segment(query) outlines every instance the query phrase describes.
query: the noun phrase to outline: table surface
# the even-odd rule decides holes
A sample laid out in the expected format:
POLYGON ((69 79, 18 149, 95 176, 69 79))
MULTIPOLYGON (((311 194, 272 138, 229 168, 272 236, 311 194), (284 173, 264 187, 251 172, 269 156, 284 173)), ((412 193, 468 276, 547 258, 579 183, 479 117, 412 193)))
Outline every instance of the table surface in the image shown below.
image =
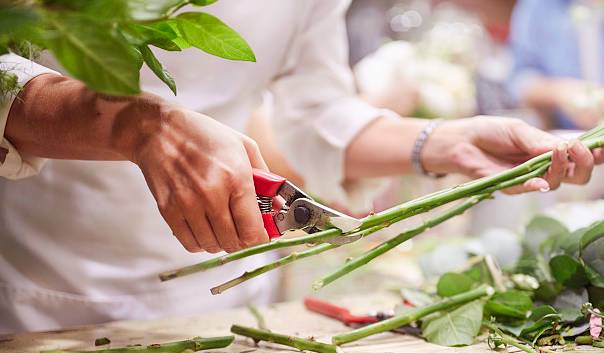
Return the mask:
MULTIPOLYGON (((196 336, 206 337, 228 335, 230 327, 233 323, 256 327, 256 321, 247 308, 240 308, 231 310, 186 317, 179 317, 148 321, 119 321, 101 325, 88 326, 59 331, 20 334, 0 339, 0 353, 37 353, 42 350, 55 349, 78 350, 93 350, 95 338, 106 337, 111 340, 110 346, 101 347, 120 347, 131 344, 144 344, 159 343, 190 338, 196 336)), ((260 309, 268 328, 276 332, 305 337, 313 337, 319 341, 328 342, 330 336, 350 329, 336 321, 307 311, 300 302, 287 302, 260 309)), ((455 353, 481 353, 492 352, 483 344, 460 348, 451 348, 429 344, 416 337, 392 333, 384 333, 341 347, 344 353, 397 353, 401 352, 418 353, 448 352, 455 353)), ((382 293, 373 295, 347 297, 337 301, 359 313, 367 312, 371 310, 390 310, 400 299, 394 294, 382 293)), ((236 337, 236 343, 227 348, 210 351, 214 353, 276 353, 295 352, 295 349, 263 342, 256 347, 252 341, 243 337, 236 337)))

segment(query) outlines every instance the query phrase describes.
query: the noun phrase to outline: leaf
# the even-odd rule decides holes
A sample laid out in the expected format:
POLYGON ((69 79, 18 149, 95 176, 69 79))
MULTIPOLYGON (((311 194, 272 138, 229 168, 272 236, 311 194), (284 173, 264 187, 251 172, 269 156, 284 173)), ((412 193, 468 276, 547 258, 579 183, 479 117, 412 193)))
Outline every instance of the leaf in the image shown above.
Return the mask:
POLYGON ((588 230, 587 226, 586 228, 581 228, 574 231, 570 233, 566 236, 560 238, 556 244, 556 250, 560 251, 565 254, 575 257, 579 255, 580 246, 581 240, 584 234, 588 230))
POLYGON ((46 45, 53 53, 57 59, 69 73, 94 90, 104 93, 115 95, 127 95, 140 93, 139 78, 139 71, 142 64, 140 54, 126 43, 124 39, 109 27, 74 15, 63 14, 61 18, 48 17, 51 33, 44 40, 46 45))
POLYGON ((154 25, 124 24, 120 28, 130 43, 138 47, 145 45, 152 45, 168 51, 180 51, 181 49, 173 40, 177 38, 178 34, 168 25, 160 26, 161 22, 154 25))
POLYGON ((429 305, 434 303, 435 301, 434 297, 422 291, 410 288, 401 288, 400 292, 402 297, 404 301, 406 301, 411 305, 417 307, 421 307, 429 305))
POLYGON ((559 255, 552 258, 549 263, 552 275, 558 282, 566 286, 577 288, 582 287, 589 283, 589 280, 585 272, 583 265, 576 259, 568 255, 559 255))
POLYGON ((602 311, 604 311, 604 288, 595 287, 591 286, 593 287, 588 287, 589 301, 591 304, 592 302, 593 307, 597 308, 602 311))
POLYGON ((560 321, 560 316, 556 310, 551 306, 547 305, 543 305, 533 309, 533 310, 520 334, 521 337, 527 337, 531 338, 540 332, 542 332, 544 329, 553 327, 553 323, 560 321))
POLYGON ((604 221, 598 222, 590 226, 583 235, 581 239, 581 245, 580 256, 586 266, 589 278, 592 284, 601 287, 603 282, 600 278, 604 278, 604 221))
POLYGON ((21 31, 36 23, 39 19, 37 14, 32 9, 21 7, 8 7, 0 6, 0 35, 7 34, 13 34, 21 31))
POLYGON ((164 69, 162 65, 149 48, 148 46, 142 46, 138 49, 140 49, 143 59, 147 66, 153 71, 155 75, 167 85, 172 91, 175 95, 177 94, 175 81, 169 72, 164 69))
POLYGON ((488 316, 504 317, 520 319, 526 319, 533 305, 530 293, 525 291, 511 290, 505 292, 497 293, 488 300, 485 305, 485 310, 488 316))
POLYGON ((555 219, 543 216, 538 216, 533 218, 526 228, 525 235, 525 242, 529 249, 534 253, 541 253, 547 255, 551 250, 552 244, 556 242, 560 238, 568 236, 569 230, 561 223, 555 219))
POLYGON ((218 0, 191 0, 191 3, 196 6, 206 6, 214 3, 218 0))
POLYGON ((452 296, 461 293, 465 292, 471 289, 474 284, 474 280, 468 276, 464 274, 449 272, 442 275, 439 279, 437 286, 437 293, 439 296, 446 297, 452 296))
POLYGON ((556 309, 560 316, 560 320, 564 322, 574 322, 582 316, 581 311, 582 306, 589 301, 587 289, 583 288, 577 289, 567 289, 560 293, 553 303, 553 307, 556 309))
POLYGON ((164 18, 168 16, 182 6, 189 2, 185 0, 127 0, 130 16, 134 19, 140 21, 151 21, 164 18))
POLYGON ((247 43, 242 37, 216 17, 206 13, 197 13, 189 12, 178 15, 176 19, 179 30, 185 40, 192 45, 210 54, 218 56, 227 59, 249 61, 256 61, 255 55, 247 43))
POLYGON ((445 346, 454 346, 471 345, 479 331, 481 326, 483 311, 483 302, 479 299, 465 304, 449 312, 444 312, 443 314, 423 323, 422 328, 422 335, 429 342, 445 346))

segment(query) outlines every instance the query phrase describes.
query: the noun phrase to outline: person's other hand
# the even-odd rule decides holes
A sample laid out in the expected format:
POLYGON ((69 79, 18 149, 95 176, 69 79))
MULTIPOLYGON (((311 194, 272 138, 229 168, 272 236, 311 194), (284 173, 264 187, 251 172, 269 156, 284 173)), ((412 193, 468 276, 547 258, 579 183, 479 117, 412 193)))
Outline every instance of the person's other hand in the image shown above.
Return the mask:
POLYGON ((568 79, 557 79, 550 82, 553 98, 557 102, 558 108, 570 117, 570 118, 579 128, 587 130, 596 126, 601 120, 604 113, 604 90, 598 85, 580 80, 568 79))
POLYGON ((171 109, 165 116, 159 128, 151 132, 136 148, 133 158, 142 171, 162 215, 174 234, 186 249, 191 252, 205 251, 215 253, 222 250, 232 252, 251 245, 268 241, 256 199, 251 168, 267 169, 255 142, 249 138, 204 115, 179 109, 171 109))
POLYGON ((589 181, 594 164, 604 163, 604 153, 601 148, 591 152, 580 141, 566 141, 531 126, 517 119, 494 117, 475 117, 445 122, 435 129, 426 144, 422 154, 422 162, 426 170, 436 173, 460 173, 473 178, 478 178, 494 174, 510 168, 540 154, 553 150, 552 166, 542 178, 534 178, 521 185, 506 190, 509 194, 534 191, 545 191, 557 189, 561 183, 584 184, 589 181))

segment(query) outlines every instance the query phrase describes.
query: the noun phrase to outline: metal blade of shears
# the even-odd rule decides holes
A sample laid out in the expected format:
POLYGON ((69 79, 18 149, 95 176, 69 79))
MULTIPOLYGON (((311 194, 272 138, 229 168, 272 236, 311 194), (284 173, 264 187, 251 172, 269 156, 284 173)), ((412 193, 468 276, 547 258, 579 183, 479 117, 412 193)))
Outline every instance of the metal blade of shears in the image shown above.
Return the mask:
MULTIPOLYGON (((320 230, 326 230, 334 227, 340 229, 344 234, 360 227, 362 222, 359 220, 320 204, 313 200, 305 198, 301 198, 296 200, 291 204, 288 215, 282 222, 277 222, 279 229, 303 229, 310 233, 320 230)), ((336 245, 344 245, 355 241, 361 238, 361 235, 342 235, 324 240, 327 242, 336 245)))

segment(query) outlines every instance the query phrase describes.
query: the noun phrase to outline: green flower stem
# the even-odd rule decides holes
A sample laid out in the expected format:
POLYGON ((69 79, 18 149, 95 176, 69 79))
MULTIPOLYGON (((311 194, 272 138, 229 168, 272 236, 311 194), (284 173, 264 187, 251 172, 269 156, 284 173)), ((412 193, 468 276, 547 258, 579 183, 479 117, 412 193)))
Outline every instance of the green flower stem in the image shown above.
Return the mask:
MULTIPOLYGON (((314 246, 310 249, 299 252, 293 252, 288 255, 268 264, 246 272, 242 275, 229 281, 219 285, 211 289, 211 293, 215 295, 220 294, 229 289, 244 282, 270 271, 286 265, 298 260, 317 255, 326 251, 334 249, 342 245, 333 244, 325 243, 314 246)), ((353 234, 360 234, 364 237, 379 230, 384 228, 384 226, 378 226, 371 228, 353 234)))
POLYGON ((530 346, 522 343, 518 340, 513 337, 508 335, 503 332, 493 323, 485 320, 482 323, 483 326, 496 333, 501 343, 506 347, 509 345, 527 353, 540 353, 530 346))
POLYGON ((198 351, 212 349, 224 348, 230 345, 234 340, 234 336, 225 336, 221 337, 217 337, 207 338, 197 337, 187 340, 158 344, 151 344, 147 346, 132 346, 120 348, 113 348, 85 351, 74 351, 52 350, 43 351, 39 353, 180 353, 187 350, 198 351))
POLYGON ((322 343, 307 339, 275 333, 269 331, 246 327, 238 325, 234 325, 230 328, 232 333, 251 338, 255 341, 265 341, 284 345, 298 349, 302 351, 309 351, 321 353, 338 353, 338 349, 335 345, 322 343))
POLYGON ((451 308, 452 307, 472 301, 476 299, 494 294, 494 289, 489 286, 482 286, 475 289, 443 299, 440 301, 423 307, 419 307, 409 311, 401 315, 395 316, 389 319, 382 321, 351 331, 337 335, 332 337, 332 344, 340 345, 351 342, 373 335, 392 330, 401 326, 409 324, 433 313, 451 308))
MULTIPOLYGON (((409 201, 385 211, 364 218, 360 229, 364 230, 377 226, 387 227, 392 224, 412 216, 423 213, 447 203, 478 194, 489 193, 519 184, 533 177, 543 174, 549 166, 552 153, 548 152, 532 159, 516 167, 493 176, 480 179, 409 201)), ((342 236, 342 232, 337 228, 295 238, 281 239, 268 243, 262 244, 208 260, 194 265, 160 274, 160 279, 164 281, 217 267, 230 262, 269 251, 299 245, 323 242, 327 239, 338 236, 342 236)), ((604 146, 603 127, 599 127, 600 130, 593 130, 588 134, 589 140, 583 142, 591 149, 604 146)))
POLYGON ((478 203, 490 197, 490 194, 484 194, 471 197, 467 200, 435 217, 424 222, 418 226, 402 233, 382 243, 361 255, 347 262, 339 268, 330 274, 317 281, 313 284, 313 288, 317 290, 360 267, 365 265, 377 257, 393 249, 404 242, 426 231, 427 230, 440 224, 451 218, 461 214, 478 203))
POLYGON ((228 254, 213 258, 203 262, 172 271, 161 273, 159 276, 162 281, 165 281, 203 271, 217 267, 237 260, 270 251, 300 245, 322 242, 326 239, 343 234, 339 229, 331 229, 295 238, 280 238, 270 242, 257 245, 228 254))

